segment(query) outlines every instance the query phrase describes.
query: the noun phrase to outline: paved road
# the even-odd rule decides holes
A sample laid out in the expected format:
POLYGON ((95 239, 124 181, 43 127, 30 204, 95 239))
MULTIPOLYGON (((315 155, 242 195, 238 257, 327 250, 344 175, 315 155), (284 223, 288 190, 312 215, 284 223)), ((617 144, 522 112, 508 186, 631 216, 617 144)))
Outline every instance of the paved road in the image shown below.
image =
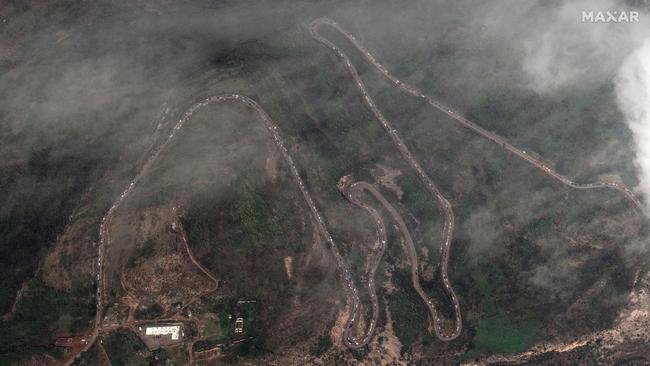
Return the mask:
POLYGON ((364 96, 371 109, 376 108, 369 97, 354 67, 347 56, 335 45, 318 34, 317 30, 322 25, 329 25, 338 31, 350 41, 372 65, 401 90, 413 96, 424 99, 429 104, 463 126, 490 140, 534 166, 547 175, 570 187, 577 189, 591 189, 604 188, 616 190, 624 194, 637 211, 643 212, 643 207, 640 201, 629 188, 619 182, 599 182, 584 184, 576 183, 560 174, 549 165, 532 156, 525 151, 510 144, 502 137, 481 127, 465 117, 459 112, 454 110, 409 84, 403 82, 393 75, 382 65, 374 57, 357 39, 334 21, 326 18, 318 18, 312 22, 310 28, 312 36, 336 52, 342 58, 364 96))
MULTIPOLYGON (((377 319, 378 309, 375 292, 375 285, 373 281, 376 270, 385 250, 386 240, 386 230, 382 219, 378 212, 374 209, 363 203, 358 200, 357 192, 366 191, 370 192, 382 205, 392 217, 397 224, 404 238, 407 252, 411 266, 411 275, 414 288, 426 306, 431 317, 433 328, 436 334, 440 339, 448 341, 458 336, 459 329, 450 334, 446 334, 442 329, 442 320, 437 311, 433 302, 424 291, 421 286, 418 271, 418 258, 413 239, 412 238, 404 220, 398 212, 374 186, 366 182, 361 181, 351 184, 346 193, 346 197, 354 204, 363 208, 370 213, 376 223, 380 236, 380 246, 371 265, 373 266, 369 276, 369 290, 371 294, 371 299, 373 303, 373 320, 365 338, 366 343, 370 339, 373 327, 377 319)), ((459 303, 454 295, 451 300, 456 299, 454 305, 456 313, 460 314, 459 303)), ((457 319, 456 325, 461 324, 457 319)), ((449 287, 447 292, 451 292, 449 287)))
POLYGON ((342 192, 350 202, 368 212, 374 221, 379 240, 379 245, 368 262, 369 270, 367 271, 368 281, 368 288, 372 309, 372 318, 363 338, 359 339, 351 336, 352 329, 356 318, 360 314, 352 313, 345 326, 344 339, 344 343, 351 348, 359 348, 365 346, 372 338, 378 318, 379 312, 379 307, 376 294, 375 275, 386 248, 387 238, 386 229, 383 221, 378 211, 361 201, 359 197, 363 190, 368 190, 369 184, 364 182, 357 182, 346 187, 342 192))
MULTIPOLYGON (((332 20, 320 17, 312 22, 310 30, 313 37, 336 52, 341 57, 363 95, 365 101, 387 132, 402 155, 412 166, 430 194, 436 199, 446 218, 441 248, 442 260, 441 271, 444 284, 456 308, 456 330, 450 335, 439 334, 439 326, 435 328, 439 339, 448 340, 456 338, 461 332, 461 318, 457 298, 447 276, 449 249, 454 226, 453 212, 449 203, 442 195, 413 157, 390 124, 383 116, 368 93, 356 70, 346 55, 335 45, 318 34, 317 28, 322 25, 333 26, 355 45, 367 60, 402 90, 414 96, 425 99, 428 103, 465 127, 470 129, 489 139, 538 168, 543 172, 568 186, 578 189, 609 188, 622 192, 638 210, 642 210, 641 202, 624 184, 616 182, 599 182, 588 184, 578 184, 559 174, 548 165, 510 144, 498 135, 484 129, 410 85, 402 82, 391 74, 349 33, 332 20)), ((170 132, 169 136, 158 148, 154 150, 140 171, 133 179, 103 217, 100 224, 96 270, 97 281, 96 304, 96 314, 93 332, 86 347, 82 351, 87 351, 97 339, 101 326, 104 286, 103 262, 105 254, 105 248, 109 241, 108 229, 116 211, 149 169, 163 150, 170 144, 176 134, 197 110, 209 104, 226 101, 240 102, 256 111, 268 129, 281 152, 311 211, 319 230, 329 244, 339 271, 345 283, 346 293, 352 308, 352 314, 357 314, 359 306, 359 298, 357 289, 347 268, 323 220, 279 134, 277 125, 255 101, 248 97, 236 94, 226 94, 210 97, 190 107, 170 132)), ((80 353, 65 361, 65 365, 71 365, 80 353)), ((434 326, 440 321, 436 320, 434 326)))
MULTIPOLYGON (((338 54, 344 62, 354 81, 360 90, 367 105, 390 137, 394 145, 406 161, 411 165, 429 193, 437 203, 445 218, 445 223, 443 229, 443 238, 441 246, 441 270, 442 280, 446 290, 450 296, 455 309, 455 326, 453 332, 444 335, 441 330, 439 316, 437 315, 432 319, 436 335, 440 340, 449 341, 458 337, 462 330, 462 319, 458 298, 448 278, 448 263, 454 226, 454 214, 450 203, 442 194, 400 138, 396 129, 389 123, 370 96, 365 86, 347 55, 334 44, 320 35, 317 31, 319 26, 325 24, 333 26, 344 34, 348 34, 334 22, 327 19, 321 18, 312 22, 310 29, 312 35, 315 39, 328 47, 338 54)), ((383 66, 377 65, 383 70, 383 66)))
POLYGON ((390 214, 397 224, 404 237, 411 266, 412 282, 415 289, 427 307, 429 311, 433 324, 434 330, 438 338, 442 340, 449 341, 455 338, 459 335, 461 322, 460 317, 460 305, 451 287, 448 283, 448 279, 442 279, 445 283, 446 289, 451 295, 456 315, 456 329, 450 334, 445 334, 442 330, 442 320, 436 310, 435 306, 431 300, 421 287, 418 272, 418 258, 414 242, 402 217, 398 212, 374 186, 365 183, 368 191, 372 193, 375 198, 381 203, 390 214))
POLYGON ((137 184, 150 169, 160 154, 174 139, 177 134, 196 111, 210 104, 222 102, 235 102, 243 104, 256 112, 264 124, 289 167, 292 175, 310 209, 319 230, 328 242, 341 276, 345 284, 345 290, 352 308, 352 314, 357 314, 359 306, 359 300, 358 291, 331 235, 328 230, 324 220, 312 198, 300 174, 279 133, 277 125, 256 101, 246 96, 237 94, 225 94, 209 97, 193 105, 185 112, 172 129, 168 137, 158 148, 153 151, 139 172, 131 181, 126 188, 114 202, 102 219, 99 230, 98 252, 96 267, 97 276, 96 313, 93 332, 85 348, 73 357, 67 360, 64 364, 69 366, 83 352, 91 348, 98 337, 101 326, 103 303, 105 287, 103 262, 106 248, 110 241, 108 229, 117 209, 132 192, 137 184))
MULTIPOLYGON (((585 184, 579 184, 561 175, 546 163, 536 158, 525 151, 514 146, 497 134, 489 131, 469 120, 460 113, 444 105, 432 97, 425 94, 415 87, 401 81, 380 64, 368 50, 359 43, 355 37, 331 19, 323 18, 317 18, 310 25, 310 32, 312 37, 335 52, 343 61, 348 71, 362 94, 364 100, 387 133, 400 153, 410 164, 431 195, 435 198, 446 219, 443 231, 443 242, 441 246, 441 272, 443 283, 452 300, 455 309, 456 319, 456 326, 452 334, 442 334, 440 318, 419 289, 418 292, 429 307, 434 323, 434 329, 438 338, 447 341, 452 340, 460 335, 462 324, 460 309, 456 294, 448 279, 448 264, 450 247, 454 226, 454 220, 453 211, 450 204, 443 196, 427 175, 399 137, 398 131, 391 126, 370 96, 356 69, 346 54, 337 46, 318 33, 319 27, 325 25, 334 28, 350 41, 372 65, 401 90, 413 96, 424 99, 427 103, 445 114, 454 121, 490 140, 532 165, 547 175, 567 186, 577 189, 613 189, 623 194, 637 212, 643 212, 643 207, 640 201, 629 188, 619 182, 609 182, 603 181, 585 184)), ((418 274, 414 273, 414 280, 418 274)))

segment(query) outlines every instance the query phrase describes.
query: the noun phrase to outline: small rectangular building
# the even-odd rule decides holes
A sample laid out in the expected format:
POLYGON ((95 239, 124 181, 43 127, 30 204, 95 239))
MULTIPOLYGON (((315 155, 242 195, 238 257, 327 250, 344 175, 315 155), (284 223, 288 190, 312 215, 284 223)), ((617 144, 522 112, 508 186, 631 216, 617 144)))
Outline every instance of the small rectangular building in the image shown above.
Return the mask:
POLYGON ((152 326, 146 327, 145 335, 150 336, 157 336, 170 335, 172 341, 178 340, 180 335, 181 329, 180 325, 171 325, 167 326, 152 326))
POLYGON ((242 317, 237 317, 235 322, 235 326, 234 331, 236 334, 242 333, 243 331, 243 325, 244 321, 242 317))

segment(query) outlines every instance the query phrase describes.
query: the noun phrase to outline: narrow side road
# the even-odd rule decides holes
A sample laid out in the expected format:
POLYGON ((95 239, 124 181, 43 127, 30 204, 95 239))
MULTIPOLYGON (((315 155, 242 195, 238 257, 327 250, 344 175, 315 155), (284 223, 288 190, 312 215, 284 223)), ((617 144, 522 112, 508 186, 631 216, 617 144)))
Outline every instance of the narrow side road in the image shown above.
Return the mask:
POLYGON ((352 279, 349 271, 323 219, 282 139, 277 125, 258 103, 249 97, 238 94, 223 94, 209 97, 191 106, 186 111, 171 130, 169 135, 159 147, 153 150, 141 169, 130 182, 126 188, 114 202, 102 219, 99 230, 99 240, 97 246, 96 280, 97 284, 96 299, 96 312, 93 331, 86 346, 76 354, 67 359, 63 364, 69 366, 78 358, 80 354, 90 349, 97 339, 101 330, 101 324, 105 286, 103 260, 105 256, 106 246, 110 245, 109 226, 117 210, 151 168, 159 156, 171 143, 177 134, 198 110, 208 105, 223 102, 231 102, 240 103, 256 112, 264 124, 271 137, 288 165, 291 173, 303 196, 318 226, 318 230, 325 238, 328 243, 343 282, 345 291, 352 308, 352 314, 356 314, 359 307, 359 300, 358 291, 352 279))
MULTIPOLYGON (((209 293, 217 290, 219 282, 210 271, 207 270, 194 256, 189 245, 185 231, 185 230, 179 217, 175 221, 175 227, 177 228, 179 236, 182 242, 191 262, 203 273, 211 280, 212 284, 211 288, 207 292, 209 293)), ((174 211, 179 211, 178 207, 174 207, 174 211)))

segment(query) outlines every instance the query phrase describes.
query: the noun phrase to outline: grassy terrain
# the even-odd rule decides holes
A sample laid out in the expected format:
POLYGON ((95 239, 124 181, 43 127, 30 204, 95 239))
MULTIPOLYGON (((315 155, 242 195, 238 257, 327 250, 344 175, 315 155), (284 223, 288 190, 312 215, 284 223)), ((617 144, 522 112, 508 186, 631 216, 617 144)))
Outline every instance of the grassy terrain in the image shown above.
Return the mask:
POLYGON ((142 365, 147 364, 152 360, 153 356, 142 341, 132 332, 124 331, 117 332, 113 332, 105 339, 103 344, 105 348, 112 365, 121 366, 142 365))
MULTIPOLYGON (((441 221, 437 207, 376 122, 337 56, 311 39, 302 23, 331 8, 300 1, 300 6, 274 8, 280 25, 258 20, 246 5, 232 15, 207 5, 160 5, 164 11, 103 5, 94 10, 66 0, 51 7, 12 3, 0 10, 7 23, 3 37, 22 47, 8 47, 0 65, 4 88, 0 95, 1 146, 0 189, 11 194, 0 197, 0 309, 9 310, 20 284, 30 277, 80 201, 92 208, 82 214, 98 220, 142 162, 140 157, 155 137, 165 136, 173 121, 194 99, 221 92, 238 91, 255 97, 278 123, 294 159, 345 258, 361 276, 371 230, 364 212, 350 207, 336 190, 336 182, 346 173, 371 182, 377 162, 404 172, 396 181, 405 192, 401 203, 389 196, 405 217, 419 249, 427 248, 432 266, 437 260, 441 221), (247 20, 234 28, 220 14, 247 20), (157 117, 166 99, 171 112, 163 121, 157 117), (180 27, 178 15, 186 16, 195 27, 180 27)), ((604 192, 575 192, 564 188, 504 151, 468 132, 414 98, 406 98, 379 77, 340 36, 327 32, 353 59, 375 99, 419 161, 452 204, 457 219, 449 274, 461 297, 470 349, 464 360, 488 353, 516 352, 530 346, 542 332, 577 335, 610 325, 629 287, 634 269, 625 247, 637 234, 639 224, 618 196, 604 192), (581 302, 589 306, 574 313, 567 309, 581 302)), ((341 303, 340 283, 327 253, 313 246, 310 214, 285 165, 257 117, 243 107, 222 104, 198 113, 145 177, 120 213, 137 213, 154 206, 178 200, 187 206, 185 221, 190 243, 199 260, 220 280, 219 295, 231 300, 255 298, 260 302, 254 313, 245 312, 256 337, 231 356, 253 356, 310 341, 319 353, 330 347, 323 335, 341 303), (294 278, 287 278, 284 258, 293 258, 294 278)), ((433 37, 421 41, 436 43, 411 49, 407 31, 385 38, 361 19, 357 29, 387 67, 517 144, 542 154, 562 172, 586 182, 605 172, 618 173, 627 183, 634 183, 628 132, 617 124, 620 119, 610 86, 590 85, 545 97, 509 84, 509 75, 486 72, 494 84, 464 83, 466 71, 457 60, 486 57, 463 43, 467 29, 454 26, 459 42, 433 37), (611 159, 589 160, 616 150, 611 159)), ((1 322, 0 364, 48 350, 55 331, 83 331, 94 314, 90 279, 76 284, 70 294, 47 286, 38 274, 11 320, 1 322)), ((389 300, 396 333, 406 350, 429 338, 425 331, 426 315, 404 272, 395 274, 397 291, 389 300)), ((113 364, 154 362, 131 335, 121 333, 109 338, 113 364)), ((153 240, 130 252, 136 240, 125 240, 112 246, 118 254, 114 270, 140 264, 157 254, 153 240)), ((212 342, 224 342, 233 338, 231 312, 222 310, 209 331, 212 342)), ((386 258, 388 263, 404 257, 393 241, 386 258)), ((75 258, 62 255, 63 268, 76 269, 75 258)), ((447 297, 435 289, 439 280, 425 284, 435 297, 447 297)), ((153 303, 145 317, 160 316, 153 303)), ((92 242, 79 242, 79 247, 92 251, 92 242)), ((420 26, 425 30, 431 19, 423 15, 420 26)), ((441 35, 449 24, 434 23, 441 35)))
POLYGON ((220 341, 225 341, 229 340, 232 335, 233 330, 232 327, 232 320, 230 316, 225 312, 221 312, 219 315, 219 326, 220 334, 216 337, 220 341))
POLYGON ((504 314, 500 314, 492 296, 491 291, 484 277, 475 274, 476 287, 481 297, 482 313, 475 330, 476 334, 473 337, 468 352, 458 359, 459 362, 464 362, 472 360, 485 353, 490 354, 512 353, 521 352, 533 345, 538 339, 538 334, 541 328, 541 321, 534 319, 530 319, 514 320, 504 314))
MULTIPOLYGON (((213 347, 216 344, 224 344, 232 339, 234 327, 234 318, 236 309, 235 300, 228 300, 226 301, 220 301, 219 303, 211 305, 214 312, 211 314, 216 314, 216 319, 212 320, 204 319, 204 331, 203 335, 206 339, 205 346, 199 346, 198 349, 202 348, 205 349, 213 347)), ((194 347, 197 348, 198 344, 194 347)))
POLYGON ((174 353, 178 353, 176 348, 176 352, 164 349, 159 349, 151 352, 152 354, 149 360, 149 365, 160 366, 179 366, 183 364, 179 362, 178 363, 175 357, 174 353))
POLYGON ((505 316, 498 316, 490 318, 482 318, 479 322, 475 335, 471 342, 469 351, 458 360, 461 362, 472 360, 483 353, 496 354, 502 354, 522 352, 534 345, 538 338, 538 333, 541 327, 541 323, 536 320, 526 320, 515 323, 505 316))
POLYGON ((44 283, 40 274, 28 282, 26 294, 17 305, 15 314, 8 320, 0 321, 1 342, 0 349, 0 364, 8 364, 27 357, 39 352, 53 352, 51 345, 55 338, 55 332, 60 331, 74 333, 85 330, 94 318, 95 308, 94 297, 88 295, 94 292, 89 280, 76 282, 71 293, 55 290, 44 283))
POLYGON ((423 323, 426 324, 426 316, 422 314, 422 307, 417 304, 416 299, 402 293, 391 296, 389 308, 393 317, 395 334, 399 339, 403 346, 402 351, 404 352, 410 350, 410 347, 424 334, 423 329, 423 323))
POLYGON ((393 278, 395 285, 402 290, 390 296, 388 306, 393 322, 393 327, 395 334, 399 339, 402 344, 402 352, 408 352, 413 344, 427 336, 427 317, 426 310, 421 303, 421 300, 410 284, 410 272, 406 271, 401 271, 394 273, 393 278))
POLYGON ((103 356, 102 352, 97 345, 93 345, 88 351, 82 353, 78 359, 72 365, 79 366, 91 366, 95 365, 100 364, 100 360, 104 357, 103 356))
POLYGON ((321 335, 319 338, 318 336, 317 345, 314 351, 314 352, 317 356, 321 355, 328 350, 333 346, 333 344, 329 335, 330 334, 325 334, 327 335, 321 335))
POLYGON ((359 32, 365 37, 365 43, 381 62, 399 78, 415 84, 430 94, 454 106, 483 126, 510 138, 515 144, 537 152, 550 161, 555 162, 562 173, 570 175, 578 173, 581 178, 587 179, 604 172, 619 172, 632 186, 634 182, 629 130, 621 126, 622 115, 616 106, 613 86, 610 80, 588 80, 577 84, 571 84, 550 93, 538 93, 527 87, 526 75, 522 75, 516 48, 508 48, 511 52, 497 52, 504 47, 518 46, 518 35, 499 33, 499 37, 487 37, 477 41, 476 36, 480 23, 463 25, 466 21, 464 10, 468 2, 460 1, 451 6, 449 12, 439 13, 440 4, 418 2, 419 16, 414 16, 412 8, 402 7, 384 1, 383 6, 364 11, 365 20, 359 21, 354 11, 343 15, 338 20, 350 30, 359 32), (392 26, 401 24, 400 16, 407 16, 410 20, 408 30, 395 33, 389 25, 384 27, 386 8, 390 9, 392 26), (604 150, 610 150, 610 158, 595 164, 589 159, 604 150))
MULTIPOLYGON (((633 216, 619 194, 603 191, 575 191, 559 185, 494 145, 463 129, 428 106, 399 92, 361 59, 353 48, 339 36, 333 35, 333 39, 350 55, 380 108, 400 133, 406 144, 452 204, 456 221, 450 266, 450 275, 460 297, 471 349, 464 359, 468 360, 485 353, 520 352, 535 343, 542 332, 580 334, 610 326, 621 295, 630 290, 631 274, 622 257, 621 248, 644 227, 638 217, 633 216), (570 308, 576 301, 586 301, 590 306, 580 307, 580 312, 570 308), (600 243, 601 250, 588 247, 586 243, 600 243), (602 279, 605 288, 596 289, 602 279)), ((405 192, 403 203, 423 226, 414 228, 417 243, 437 243, 435 226, 426 226, 438 216, 432 199, 424 192, 416 194, 419 181, 408 177, 399 177, 398 181, 405 192)), ((539 151, 565 152, 580 149, 589 150, 594 147, 582 141, 568 149, 563 144, 573 144, 574 138, 541 139, 545 144, 552 139, 561 145, 539 147, 539 151)), ((409 344, 415 338, 413 329, 407 332, 396 329, 396 333, 409 344)), ((559 166, 560 171, 574 167, 575 161, 559 166)), ((514 129, 528 127, 525 123, 513 124, 514 129)), ((520 130, 506 135, 516 140, 515 134, 526 132, 520 130)), ((408 309, 403 298, 398 308, 408 309)), ((591 95, 596 100, 607 97, 591 95)), ((582 100, 578 107, 590 101, 582 100)))

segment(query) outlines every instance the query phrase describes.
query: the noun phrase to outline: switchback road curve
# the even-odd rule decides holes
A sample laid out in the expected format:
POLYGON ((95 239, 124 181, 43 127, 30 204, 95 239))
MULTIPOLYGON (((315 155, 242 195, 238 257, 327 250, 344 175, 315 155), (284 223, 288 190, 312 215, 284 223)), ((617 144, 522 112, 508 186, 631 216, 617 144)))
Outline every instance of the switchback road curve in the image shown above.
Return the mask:
POLYGON ((344 62, 349 72, 360 90, 367 105, 390 137, 393 143, 402 156, 412 167, 430 195, 434 198, 445 218, 442 236, 441 253, 441 264, 440 268, 443 282, 445 289, 450 296, 454 305, 455 315, 455 328, 450 334, 443 334, 440 328, 439 315, 434 316, 432 320, 436 335, 440 340, 449 341, 458 337, 462 330, 462 318, 456 293, 451 284, 448 277, 448 264, 451 244, 454 227, 454 214, 450 203, 442 194, 403 142, 393 127, 384 116, 368 93, 364 84, 347 55, 334 44, 320 35, 317 30, 319 26, 324 24, 331 25, 342 32, 345 32, 331 20, 320 18, 311 23, 310 30, 313 37, 318 41, 337 53, 344 62))
POLYGON ((317 18, 310 25, 310 30, 313 37, 336 52, 344 61, 346 66, 364 95, 365 100, 373 111, 377 108, 368 96, 364 86, 349 58, 335 45, 323 37, 318 32, 318 28, 324 24, 337 30, 359 50, 366 60, 370 63, 402 91, 408 94, 425 100, 429 104, 455 121, 465 127, 492 141, 537 168, 545 174, 555 179, 565 185, 577 189, 593 189, 602 188, 613 189, 622 193, 639 212, 643 212, 643 207, 640 201, 632 191, 622 183, 616 182, 597 182, 585 184, 576 183, 560 174, 549 165, 507 142, 504 138, 479 126, 465 117, 459 112, 452 109, 432 97, 425 94, 415 87, 401 81, 387 70, 365 47, 358 42, 356 38, 333 20, 326 18, 317 18))
MULTIPOLYGON (((249 97, 238 94, 224 94, 209 97, 191 106, 181 117, 171 130, 169 135, 159 147, 154 149, 140 170, 130 182, 127 187, 114 202, 102 219, 99 230, 99 240, 97 244, 98 253, 96 266, 97 278, 96 305, 96 313, 93 332, 86 346, 78 353, 67 360, 64 365, 71 365, 80 354, 90 349, 97 340, 101 326, 103 300, 105 288, 103 260, 105 256, 106 246, 110 243, 109 231, 110 223, 117 210, 151 168, 161 153, 174 139, 177 134, 196 111, 208 105, 221 102, 233 102, 240 103, 256 112, 264 124, 289 167, 295 181, 299 187, 317 225, 319 232, 324 236, 330 247, 340 274, 345 284, 344 288, 353 314, 358 312, 360 302, 357 289, 350 273, 324 221, 279 133, 277 125, 258 103, 249 97)), ((345 342, 349 347, 356 347, 353 343, 345 342)))
MULTIPOLYGON (((346 197, 354 204, 367 210, 373 217, 377 223, 378 230, 380 233, 380 246, 376 256, 376 261, 371 264, 373 269, 369 275, 369 288, 373 305, 373 326, 377 318, 376 311, 376 298, 373 278, 380 260, 385 250, 386 238, 386 233, 384 224, 376 210, 359 201, 357 196, 357 192, 368 191, 382 205, 391 216, 398 226, 404 239, 411 269, 411 278, 414 288, 427 308, 432 320, 434 330, 437 337, 442 340, 449 341, 457 337, 460 331, 459 327, 460 321, 456 321, 457 330, 450 334, 445 334, 442 328, 442 320, 437 311, 433 302, 424 291, 421 286, 418 271, 418 258, 414 243, 405 222, 399 213, 374 186, 366 182, 361 181, 351 184, 347 190, 346 197)), ((456 297, 452 296, 453 304, 456 314, 460 314, 460 306, 456 297)), ((373 329, 369 327, 367 338, 369 338, 373 329)), ((446 287, 447 292, 452 292, 451 287, 446 287)))
POLYGON ((359 348, 365 346, 371 339, 378 319, 379 311, 379 307, 376 294, 375 275, 386 248, 387 238, 386 229, 381 216, 378 211, 361 201, 358 197, 364 190, 368 190, 369 184, 364 182, 357 182, 342 188, 341 192, 351 203, 365 210, 372 218, 375 224, 378 235, 379 245, 368 262, 369 269, 367 274, 368 280, 368 288, 372 309, 372 317, 369 325, 362 339, 358 339, 351 336, 352 328, 358 314, 354 313, 351 314, 345 326, 344 337, 344 343, 351 348, 359 348))

